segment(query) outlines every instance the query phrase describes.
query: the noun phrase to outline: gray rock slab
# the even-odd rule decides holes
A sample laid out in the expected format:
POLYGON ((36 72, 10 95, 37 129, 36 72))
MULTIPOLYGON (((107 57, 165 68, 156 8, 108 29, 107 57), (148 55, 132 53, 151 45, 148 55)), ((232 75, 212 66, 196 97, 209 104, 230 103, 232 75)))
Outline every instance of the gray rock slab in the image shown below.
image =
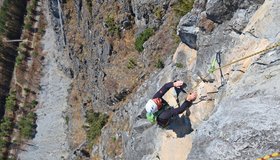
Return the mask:
POLYGON ((269 53, 269 54, 261 58, 260 61, 264 61, 268 63, 268 65, 253 64, 249 70, 244 75, 238 84, 234 87, 229 95, 224 97, 218 105, 217 110, 210 118, 210 119, 198 127, 193 143, 193 147, 188 159, 192 160, 209 159, 255 159, 263 156, 264 155, 278 151, 280 143, 280 123, 279 119, 280 107, 280 97, 279 86, 280 70, 279 61, 274 63, 274 60, 279 59, 280 54, 280 50, 278 50, 269 53))

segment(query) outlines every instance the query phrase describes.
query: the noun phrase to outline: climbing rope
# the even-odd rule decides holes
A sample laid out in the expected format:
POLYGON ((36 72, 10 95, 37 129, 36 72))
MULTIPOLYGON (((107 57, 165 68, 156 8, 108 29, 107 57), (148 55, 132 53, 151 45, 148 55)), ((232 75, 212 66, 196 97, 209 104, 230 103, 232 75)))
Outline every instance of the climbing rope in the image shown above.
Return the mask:
POLYGON ((214 59, 211 63, 210 69, 208 74, 205 77, 201 78, 199 82, 197 82, 197 84, 191 89, 193 90, 197 88, 201 82, 207 78, 210 74, 216 72, 214 71, 220 70, 221 72, 221 69, 229 66, 236 63, 246 59, 254 56, 260 54, 264 53, 272 49, 276 48, 280 46, 280 41, 276 43, 270 47, 269 47, 265 49, 249 55, 236 60, 222 66, 220 66, 217 68, 215 68, 216 59, 215 61, 214 59))
POLYGON ((256 159, 258 160, 269 160, 271 158, 279 157, 280 156, 280 152, 277 152, 273 153, 269 155, 267 155, 261 158, 256 159))
MULTIPOLYGON (((200 77, 200 79, 195 86, 190 89, 192 91, 196 89, 199 85, 201 82, 205 81, 208 76, 218 70, 220 70, 221 78, 221 85, 220 87, 224 85, 225 84, 224 79, 222 72, 222 68, 224 68, 231 65, 246 59, 254 56, 260 54, 264 53, 272 49, 276 48, 280 46, 280 41, 269 47, 265 49, 249 55, 241 58, 229 63, 222 66, 221 67, 221 62, 220 53, 217 53, 216 55, 216 59, 213 59, 211 62, 210 68, 208 74, 206 76, 202 77, 200 77), (217 68, 215 68, 216 63, 217 64, 220 66, 217 68)), ((177 99, 174 95, 174 98, 176 98, 177 105, 179 106, 178 100, 178 96, 177 99)), ((199 103, 199 102, 203 100, 201 100, 200 101, 195 103, 199 103)), ((186 93, 186 91, 183 92, 186 93)))
POLYGON ((265 49, 252 54, 239 59, 225 65, 213 70, 213 72, 215 71, 226 67, 241 61, 254 56, 260 54, 261 54, 270 50, 276 48, 280 46, 280 41, 278 42, 274 45, 265 49))

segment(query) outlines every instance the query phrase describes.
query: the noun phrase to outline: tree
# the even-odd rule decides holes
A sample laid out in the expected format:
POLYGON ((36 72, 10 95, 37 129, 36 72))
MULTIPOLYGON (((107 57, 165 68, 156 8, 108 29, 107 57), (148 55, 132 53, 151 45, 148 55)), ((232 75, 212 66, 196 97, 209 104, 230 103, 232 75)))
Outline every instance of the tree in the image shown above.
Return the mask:
POLYGON ((16 96, 15 92, 13 92, 6 98, 6 102, 5 105, 7 110, 13 112, 16 110, 16 96))
POLYGON ((19 39, 21 35, 22 27, 23 23, 24 15, 26 11, 26 7, 27 1, 25 0, 4 0, 2 6, 0 10, 0 74, 1 72, 0 88, 1 92, 0 93, 0 119, 1 119, 4 113, 4 107, 5 97, 8 93, 10 89, 6 86, 9 86, 11 80, 14 67, 15 61, 17 55, 17 51, 16 49, 18 45, 18 43, 3 43, 2 40, 3 38, 12 39, 19 39))

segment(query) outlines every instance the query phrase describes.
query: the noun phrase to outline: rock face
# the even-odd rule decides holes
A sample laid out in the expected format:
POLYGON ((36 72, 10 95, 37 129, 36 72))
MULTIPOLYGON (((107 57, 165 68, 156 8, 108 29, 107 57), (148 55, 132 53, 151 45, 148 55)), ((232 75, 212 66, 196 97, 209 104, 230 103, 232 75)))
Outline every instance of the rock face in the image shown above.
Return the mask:
POLYGON ((197 128, 193 142, 193 147, 188 159, 194 159, 192 160, 203 159, 255 159, 270 153, 276 152, 279 148, 280 143, 279 139, 280 135, 279 130, 279 126, 280 122, 278 118, 278 114, 280 110, 279 95, 279 86, 277 85, 279 77, 279 62, 280 50, 272 51, 257 60, 242 77, 239 82, 230 89, 226 88, 222 91, 222 95, 224 95, 221 100, 216 106, 216 111, 211 116, 209 120, 204 122, 197 128), (259 63, 264 63, 265 65, 257 64, 259 63))
POLYGON ((156 0, 148 0, 150 1, 144 0, 145 1, 139 0, 132 0, 131 2, 132 10, 135 15, 135 22, 140 31, 146 28, 147 27, 155 28, 159 28, 162 23, 161 18, 161 16, 165 15, 167 10, 169 7, 170 0, 164 0, 160 1, 156 0))
POLYGON ((211 0, 207 2, 206 9, 207 17, 213 21, 219 23, 221 23, 227 20, 230 20, 233 16, 237 9, 248 9, 249 7, 261 4, 265 1, 263 0, 254 1, 246 0, 235 0, 231 1, 227 0, 223 1, 213 0, 211 0))
MULTIPOLYGON (((168 67, 164 68, 160 73, 155 74, 147 81, 146 81, 138 91, 132 101, 127 105, 125 107, 129 115, 133 115, 130 119, 129 124, 131 124, 131 131, 124 134, 123 137, 125 147, 124 149, 125 159, 134 159, 132 158, 141 159, 157 159, 161 157, 158 153, 162 142, 161 140, 162 134, 164 134, 165 130, 160 128, 156 125, 152 125, 144 119, 140 119, 136 118, 140 113, 145 105, 147 100, 151 98, 156 91, 163 85, 170 80, 177 79, 182 79, 187 82, 189 74, 180 69, 176 69, 176 67, 170 59, 167 63, 168 67)), ((174 104, 174 95, 175 97, 174 91, 166 95, 165 99, 167 99, 170 104, 175 106, 176 102, 174 104)), ((176 128, 171 128, 168 130, 173 130, 179 135, 181 130, 187 130, 188 126, 183 122, 180 126, 176 126, 181 129, 176 132, 176 128)), ((182 120, 179 118, 174 120, 174 124, 182 120)), ((183 95, 181 92, 179 100, 183 100, 183 95)), ((183 131, 182 135, 186 135, 188 132, 183 131)))
MULTIPOLYGON (((256 59, 253 59, 252 64, 248 66, 248 61, 243 62, 243 68, 241 62, 234 67, 242 69, 245 73, 239 73, 229 72, 228 84, 221 90, 215 107, 215 111, 208 120, 204 122, 198 127, 194 137, 192 150, 188 158, 189 159, 255 159, 278 150, 280 133, 278 132, 279 128, 279 122, 277 113, 279 112, 279 99, 277 74, 279 71, 279 48, 273 48, 275 49, 256 59)), ((243 35, 239 36, 241 42, 236 41, 237 46, 242 48, 241 52, 245 52, 242 46, 246 46, 248 39, 259 42, 256 44, 250 42, 252 46, 256 45, 260 47, 266 46, 267 43, 272 44, 279 41, 279 29, 272 29, 275 25, 279 25, 279 21, 275 21, 275 17, 279 17, 280 12, 276 9, 280 5, 275 1, 266 1, 255 13, 243 31, 243 35), (250 37, 255 34, 254 38, 250 37)), ((255 52, 248 47, 247 51, 255 52)))
MULTIPOLYGON (((160 152, 162 141, 158 135, 164 134, 166 131, 154 126, 149 126, 144 121, 135 119, 135 115, 139 115, 147 99, 165 82, 178 78, 188 82, 189 89, 198 82, 197 76, 205 76, 208 71, 211 60, 219 50, 222 52, 222 65, 232 62, 232 61, 264 49, 268 46, 280 41, 279 40, 279 30, 276 26, 280 24, 276 19, 279 15, 279 11, 274 8, 280 7, 275 0, 273 1, 256 1, 233 1, 229 2, 212 1, 196 1, 196 7, 192 11, 182 18, 178 27, 179 34, 186 33, 197 38, 195 43, 190 42, 186 43, 189 47, 197 49, 195 63, 189 63, 190 57, 179 57, 180 53, 185 53, 190 56, 192 52, 189 50, 178 50, 177 55, 173 62, 166 62, 166 67, 160 72, 152 75, 150 79, 145 82, 125 108, 126 112, 122 113, 131 115, 130 121, 131 127, 130 131, 123 135, 123 139, 125 147, 124 153, 126 159, 164 159, 160 152), (188 68, 178 71, 174 65, 177 62, 187 64, 188 68), (223 10, 223 8, 229 7, 229 3, 234 8, 223 10), (221 7, 221 11, 213 9, 217 4, 217 8, 221 7), (271 24, 273 29, 269 29, 266 24, 271 24), (215 12, 224 12, 221 15, 215 12), (212 24, 210 30, 208 24, 212 24), (201 23, 203 17, 203 21, 208 23, 201 23), (152 146, 156 149, 151 150, 152 146)), ((198 103, 191 109, 192 113, 190 117, 195 132, 192 132, 191 137, 193 137, 192 148, 187 159, 254 159, 268 153, 276 152, 279 145, 279 121, 277 117, 279 110, 279 99, 276 82, 279 65, 279 50, 275 49, 258 58, 251 58, 235 64, 223 69, 226 78, 227 84, 219 88, 221 82, 219 72, 211 76, 215 79, 215 83, 200 83, 197 89, 199 93, 202 103, 198 103), (218 93, 213 96, 207 95, 209 89, 218 93), (203 96, 209 102, 203 102, 203 96)), ((185 133, 184 136, 190 136, 185 133)))
MULTIPOLYGON (((86 82, 80 84, 78 91, 85 95, 81 96, 86 98, 82 101, 86 102, 90 99, 95 109, 99 111, 106 111, 111 109, 116 104, 125 98, 134 88, 140 76, 146 72, 143 66, 145 62, 151 65, 151 61, 155 62, 156 56, 165 58, 170 51, 175 48, 174 41, 172 37, 172 32, 167 26, 167 22, 164 29, 163 21, 167 21, 168 17, 164 19, 164 15, 167 15, 166 11, 170 10, 169 1, 140 1, 136 0, 114 1, 95 1, 93 6, 89 2, 77 0, 76 1, 64 3, 65 29, 68 50, 72 65, 73 77, 80 82, 86 82), (150 62, 143 61, 143 56, 134 49, 134 42, 137 35, 147 28, 153 28, 158 29, 162 25, 162 30, 158 30, 159 34, 157 37, 162 37, 163 32, 165 35, 160 41, 164 42, 169 45, 167 49, 158 47, 147 49, 145 56, 150 62), (136 67, 132 70, 127 67, 129 60, 135 61, 136 67), (126 76, 128 72, 130 77, 126 76)), ((144 48, 152 46, 152 42, 144 48)), ((154 38, 154 42, 159 39, 154 38)))
MULTIPOLYGON (((190 47, 198 50, 198 46, 204 48, 200 42, 196 37, 202 32, 199 32, 199 27, 203 31, 209 32, 213 30, 214 26, 219 25, 217 24, 222 24, 222 26, 233 26, 228 31, 234 30, 240 34, 248 22, 248 19, 258 6, 264 2, 262 1, 249 1, 245 0, 229 1, 209 0, 211 1, 199 0, 195 1, 193 10, 184 16, 180 21, 178 28, 178 33, 182 41, 190 47), (233 24, 227 24, 231 22, 233 24)), ((219 28, 215 31, 220 30, 219 28)), ((210 39, 208 38, 202 38, 205 39, 210 39)))
MULTIPOLYGON (((111 0, 107 1, 88 1, 77 0, 73 1, 64 1, 62 3, 66 44, 65 49, 72 68, 61 65, 60 69, 73 80, 69 101, 71 107, 69 112, 70 116, 69 131, 73 142, 70 143, 70 149, 76 149, 85 139, 79 131, 83 130, 84 116, 86 111, 92 109, 96 112, 102 112, 111 115, 116 115, 116 119, 113 119, 103 131, 100 144, 93 147, 92 155, 101 157, 104 159, 111 159, 122 158, 123 146, 122 136, 124 130, 128 130, 130 126, 127 122, 131 117, 123 107, 127 103, 128 99, 137 88, 147 77, 151 71, 157 70, 155 64, 159 61, 165 60, 176 48, 176 44, 174 36, 174 30, 170 29, 172 25, 175 26, 175 18, 172 17, 172 10, 170 5, 170 1, 147 1, 133 0, 115 1, 111 0), (135 48, 135 40, 138 35, 147 28, 153 28, 156 34, 143 44, 145 50, 140 54, 135 48), (134 62, 133 69, 129 68, 129 62, 134 62), (80 121, 80 125, 76 125, 76 121, 80 121)), ((56 4, 56 0, 53 0, 52 4, 56 4)), ((61 26, 55 26, 56 29, 61 26)))
MULTIPOLYGON (((277 117, 279 110, 279 79, 279 47, 262 56, 256 56, 223 68, 226 85, 221 87, 221 79, 218 71, 207 77, 210 64, 216 53, 220 50, 222 66, 240 58, 259 51, 279 41, 280 37, 279 32, 280 21, 279 4, 276 0, 259 0, 255 1, 247 0, 222 1, 214 0, 196 0, 193 9, 181 19, 176 31, 182 40, 176 51, 175 43, 170 28, 173 1, 154 1, 141 0, 107 1, 97 0, 92 6, 88 1, 76 0, 74 1, 63 1, 63 12, 65 23, 66 46, 67 54, 63 55, 67 62, 57 60, 59 69, 69 78, 73 78, 71 93, 68 101, 80 116, 88 109, 111 114, 110 121, 102 130, 99 143, 93 146, 91 156, 106 160, 115 159, 170 159, 171 155, 176 159, 193 159, 197 160, 212 159, 253 159, 268 153, 277 151, 280 142, 279 121, 277 117), (142 111, 146 102, 164 83, 180 79, 187 83, 185 90, 195 89, 200 96, 191 108, 191 115, 188 119, 184 114, 173 119, 169 128, 163 129, 138 117, 142 111), (147 27, 154 27, 156 32, 144 45, 144 52, 138 53, 134 48, 134 38, 147 27), (114 17, 114 24, 119 27, 119 35, 114 34, 110 28, 108 15, 114 17), (163 69, 155 69, 154 65, 159 57, 165 60, 163 69), (127 62, 136 60, 136 67, 132 70, 127 69, 127 62), (166 144, 174 144, 173 150, 164 149, 166 144), (176 150, 177 146, 186 150, 176 150), (184 155, 177 158, 174 155, 184 155)), ((176 107, 176 93, 172 88, 164 97, 170 105, 176 107)), ((70 118, 70 130, 82 130, 82 125, 77 127, 70 118)), ((70 149, 79 146, 80 140, 75 142, 70 142, 70 149)), ((182 104, 186 95, 181 93, 177 96, 182 104)), ((54 27, 58 33, 60 27, 55 22, 54 27)), ((69 134, 74 140, 81 137, 73 135, 69 134)), ((56 1, 50 1, 50 5, 54 5, 56 1)), ((58 14, 54 14, 53 18, 58 18, 58 14)), ((58 13, 54 6, 53 12, 58 13)))

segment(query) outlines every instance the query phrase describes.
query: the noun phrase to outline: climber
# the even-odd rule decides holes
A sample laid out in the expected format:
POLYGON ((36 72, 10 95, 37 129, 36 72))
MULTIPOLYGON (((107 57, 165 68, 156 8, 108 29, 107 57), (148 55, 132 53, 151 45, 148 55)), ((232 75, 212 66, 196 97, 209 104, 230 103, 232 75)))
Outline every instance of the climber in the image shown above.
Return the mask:
POLYGON ((173 116, 178 115, 186 111, 186 116, 188 116, 190 115, 190 111, 189 108, 192 104, 192 102, 196 99, 197 95, 197 93, 196 92, 192 92, 188 94, 184 102, 180 107, 176 108, 171 107, 163 111, 158 115, 156 120, 157 120, 158 125, 161 125, 159 126, 164 127, 168 125, 169 123, 170 118, 173 116))
MULTIPOLYGON (((158 124, 163 127, 167 126, 169 121, 171 117, 179 114, 183 112, 189 108, 192 104, 192 100, 193 102, 196 98, 197 96, 196 92, 188 94, 185 101, 181 106, 177 108, 167 107, 168 103, 162 98, 164 95, 170 88, 175 87, 175 89, 182 89, 185 84, 181 81, 174 81, 176 82, 171 82, 167 83, 154 95, 152 99, 148 100, 147 104, 145 105, 145 109, 141 114, 140 116, 143 117, 146 115, 146 118, 151 122, 157 121, 158 124)), ((188 110, 188 114, 189 116, 189 112, 188 110)))

